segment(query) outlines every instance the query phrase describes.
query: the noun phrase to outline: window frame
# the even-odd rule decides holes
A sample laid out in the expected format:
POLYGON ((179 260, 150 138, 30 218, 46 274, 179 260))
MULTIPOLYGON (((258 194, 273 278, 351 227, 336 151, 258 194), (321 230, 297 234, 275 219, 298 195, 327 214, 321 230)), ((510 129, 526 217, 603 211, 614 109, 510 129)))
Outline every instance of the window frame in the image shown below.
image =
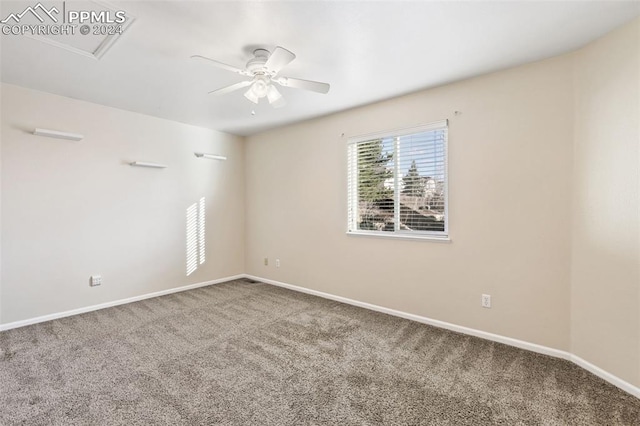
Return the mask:
MULTIPOLYGON (((449 147, 449 131, 448 120, 446 119, 417 126, 348 137, 347 143, 347 235, 399 239, 423 240, 441 242, 450 242, 449 213, 449 161, 448 157, 449 147), (396 138, 413 134, 427 132, 437 130, 444 130, 445 135, 444 142, 444 231, 409 231, 398 229, 390 231, 357 230, 358 204, 358 197, 357 193, 358 183, 358 170, 357 155, 354 164, 351 160, 351 150, 356 149, 359 143, 365 142, 377 139, 396 138)), ((394 211, 398 211, 399 200, 398 196, 400 181, 397 174, 397 170, 394 166, 394 201, 395 207, 394 211)), ((398 144, 394 142, 394 161, 398 161, 398 144)))

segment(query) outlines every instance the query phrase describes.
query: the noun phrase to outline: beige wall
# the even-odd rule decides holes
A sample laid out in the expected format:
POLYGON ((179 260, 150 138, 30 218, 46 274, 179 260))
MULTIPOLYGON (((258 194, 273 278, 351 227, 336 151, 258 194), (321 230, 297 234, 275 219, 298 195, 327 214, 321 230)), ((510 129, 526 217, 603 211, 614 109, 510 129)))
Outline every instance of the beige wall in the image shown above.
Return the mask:
POLYGON ((572 353, 640 387, 640 147, 640 20, 636 19, 633 23, 617 30, 575 54, 575 157, 571 288, 572 298, 572 353))
MULTIPOLYGON (((0 130, 0 324, 2 324, 2 310, 3 302, 2 291, 3 293, 2 286, 2 236, 2 136, 0 130)), ((3 95, 3 86, 0 82, 0 121, 2 116, 2 104, 1 99, 3 95)))
POLYGON ((565 350, 569 349, 570 212, 571 194, 573 103, 571 58, 565 56, 425 91, 249 137, 246 146, 246 269, 247 273, 565 350), (428 123, 449 118, 450 204, 450 243, 382 239, 346 235, 346 143, 349 136, 428 123), (493 309, 482 309, 480 300, 482 292, 493 295, 493 309), (263 266, 263 257, 270 257, 270 266, 263 266), (274 259, 281 259, 281 267, 276 269, 274 259))
POLYGON ((8 85, 2 85, 2 170, 2 301, 0 322, 7 323, 242 273, 244 269, 244 194, 244 146, 241 138, 214 131, 8 85), (201 197, 206 197, 207 261, 187 278, 185 262, 185 209, 201 197), (30 133, 36 126, 85 134, 84 140, 77 142, 35 136, 30 133), (131 167, 125 163, 134 160, 153 161, 170 165, 162 170, 131 167), (229 156, 226 162, 196 159, 194 151, 210 152, 229 156), (102 287, 89 288, 88 281, 91 274, 102 274, 102 287))

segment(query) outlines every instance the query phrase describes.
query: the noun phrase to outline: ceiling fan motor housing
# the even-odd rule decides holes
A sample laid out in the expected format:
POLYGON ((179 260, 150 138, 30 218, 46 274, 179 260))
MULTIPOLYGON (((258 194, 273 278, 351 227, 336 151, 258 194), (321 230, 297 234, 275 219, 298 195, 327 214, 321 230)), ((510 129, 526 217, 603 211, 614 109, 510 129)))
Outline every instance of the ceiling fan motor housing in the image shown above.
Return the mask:
POLYGON ((269 51, 265 49, 257 49, 253 52, 255 57, 251 59, 247 62, 246 68, 254 74, 267 74, 268 72, 265 65, 270 55, 269 51))

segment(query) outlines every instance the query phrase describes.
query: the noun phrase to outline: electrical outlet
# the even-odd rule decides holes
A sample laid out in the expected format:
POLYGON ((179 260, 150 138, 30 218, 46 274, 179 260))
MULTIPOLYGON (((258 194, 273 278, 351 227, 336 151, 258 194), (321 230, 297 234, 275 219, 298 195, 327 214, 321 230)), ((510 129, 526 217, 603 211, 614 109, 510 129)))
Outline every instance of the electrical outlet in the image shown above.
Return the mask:
POLYGON ((264 260, 264 265, 267 266, 268 266, 268 264, 269 262, 267 257, 265 257, 264 260))
POLYGON ((102 283, 102 277, 99 275, 95 275, 90 277, 90 286, 94 287, 95 286, 100 286, 102 283))
POLYGON ((486 294, 482 294, 481 303, 482 307, 487 308, 491 308, 491 295, 486 294))
POLYGON ((275 264, 275 265, 278 269, 280 266, 280 259, 276 259, 275 264))

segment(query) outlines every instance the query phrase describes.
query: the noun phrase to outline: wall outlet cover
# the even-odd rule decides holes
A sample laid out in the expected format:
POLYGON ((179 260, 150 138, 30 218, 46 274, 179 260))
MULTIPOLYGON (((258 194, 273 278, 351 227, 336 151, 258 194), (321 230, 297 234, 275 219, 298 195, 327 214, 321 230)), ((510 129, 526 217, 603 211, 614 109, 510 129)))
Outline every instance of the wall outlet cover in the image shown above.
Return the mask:
POLYGON ((481 303, 482 307, 487 308, 491 308, 491 295, 486 294, 482 294, 481 303))

